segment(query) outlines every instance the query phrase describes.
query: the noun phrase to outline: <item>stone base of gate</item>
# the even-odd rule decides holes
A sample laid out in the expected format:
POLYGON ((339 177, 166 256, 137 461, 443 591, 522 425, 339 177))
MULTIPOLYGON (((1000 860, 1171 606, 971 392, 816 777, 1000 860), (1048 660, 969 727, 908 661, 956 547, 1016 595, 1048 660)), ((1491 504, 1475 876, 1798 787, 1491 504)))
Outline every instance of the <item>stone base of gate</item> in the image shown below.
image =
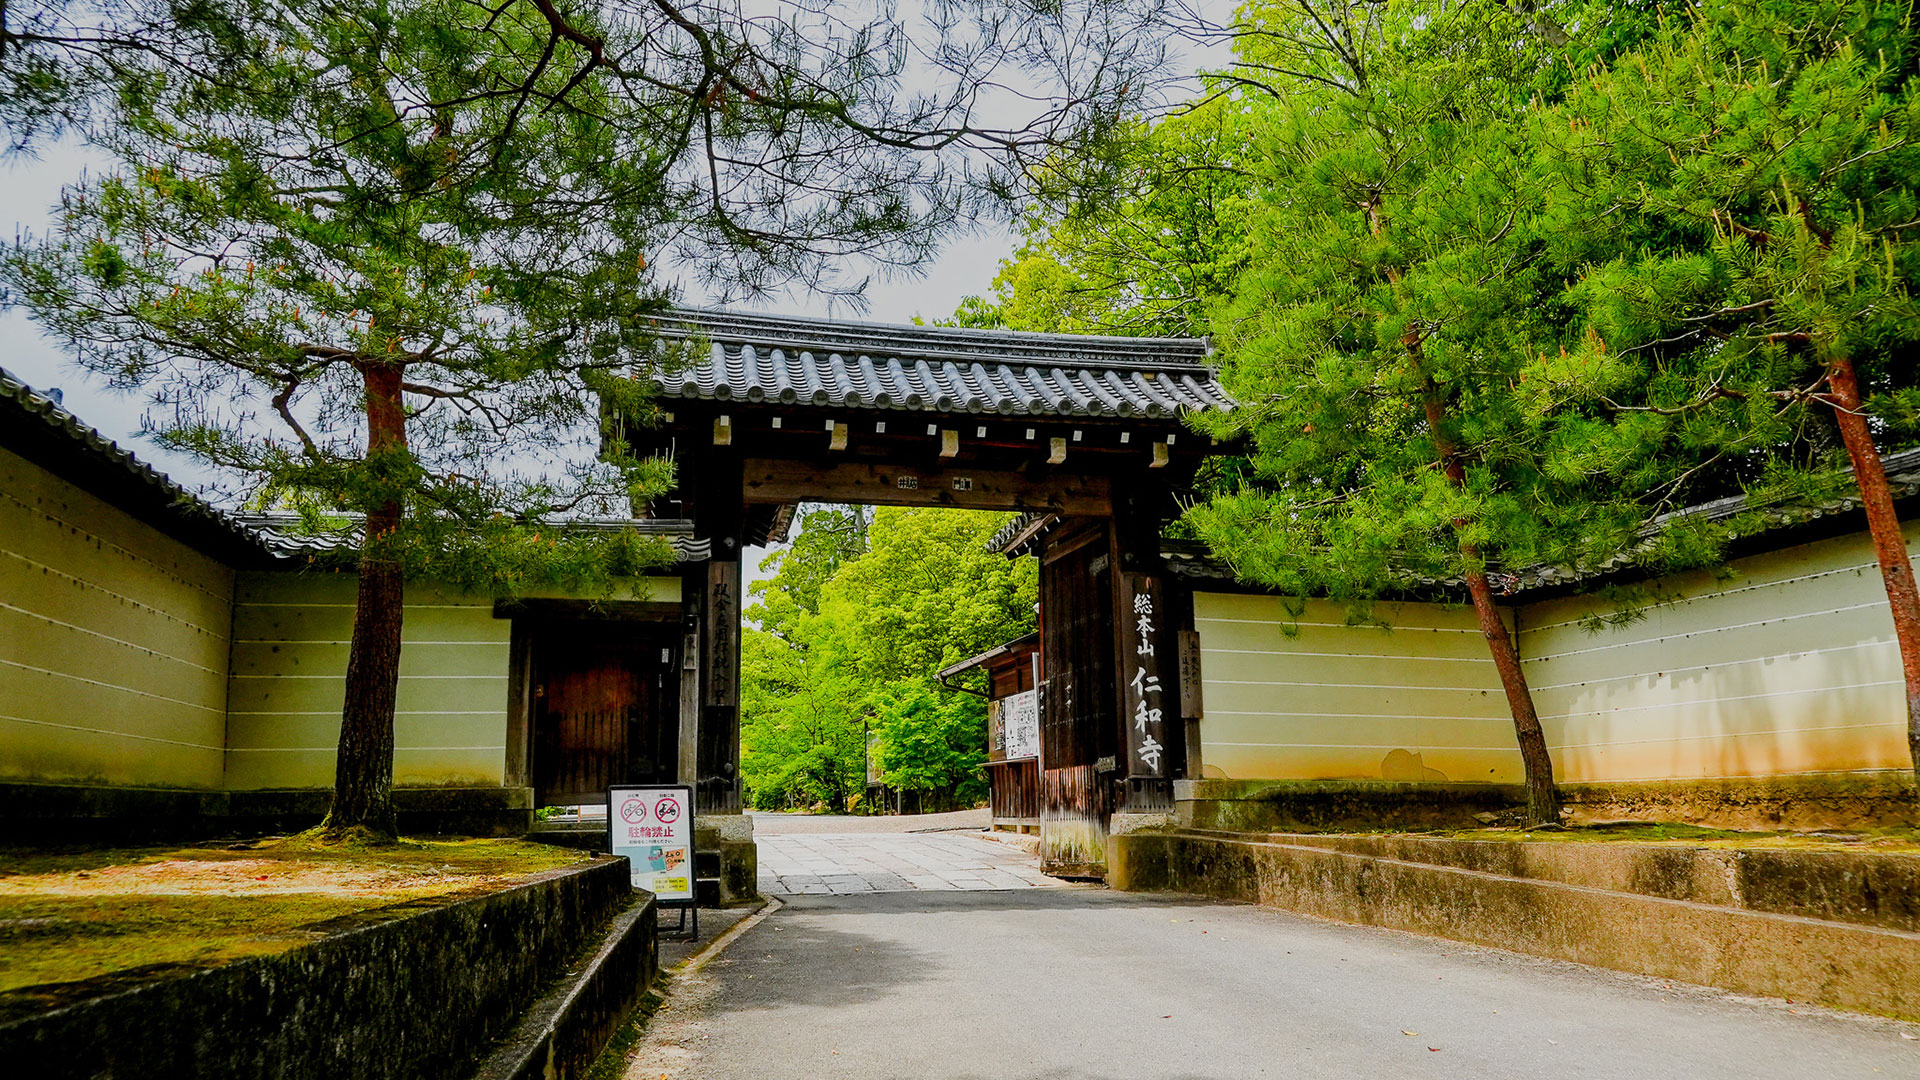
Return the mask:
POLYGON ((723 907, 758 901, 757 847, 753 839, 753 819, 747 814, 711 814, 696 817, 695 844, 697 853, 698 897, 703 906, 723 907))

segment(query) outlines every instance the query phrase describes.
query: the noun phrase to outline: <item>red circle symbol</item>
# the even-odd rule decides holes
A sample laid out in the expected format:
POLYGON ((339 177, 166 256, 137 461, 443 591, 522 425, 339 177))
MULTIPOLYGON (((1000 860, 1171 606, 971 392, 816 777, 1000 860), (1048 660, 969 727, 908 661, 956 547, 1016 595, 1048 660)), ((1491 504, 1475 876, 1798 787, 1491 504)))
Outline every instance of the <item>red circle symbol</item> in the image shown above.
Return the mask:
POLYGON ((644 800, 640 798, 631 798, 623 802, 620 810, 621 818, 630 824, 637 824, 645 820, 647 815, 647 809, 644 800))
POLYGON ((680 805, 676 800, 663 798, 654 806, 654 812, 657 819, 664 824, 670 824, 677 820, 680 815, 680 805))

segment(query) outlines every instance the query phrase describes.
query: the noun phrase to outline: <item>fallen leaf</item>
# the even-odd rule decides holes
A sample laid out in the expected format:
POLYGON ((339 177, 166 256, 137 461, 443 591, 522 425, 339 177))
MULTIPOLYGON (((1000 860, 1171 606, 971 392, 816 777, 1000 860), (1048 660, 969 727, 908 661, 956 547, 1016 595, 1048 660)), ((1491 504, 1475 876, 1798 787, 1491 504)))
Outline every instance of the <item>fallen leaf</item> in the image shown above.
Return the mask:
POLYGON ((1441 1048, 1429 1046, 1428 1050, 1432 1052, 1438 1052, 1441 1048))
POLYGON ((1420 1034, 1416 1031, 1403 1029, 1402 1034, 1410 1037, 1420 1034))

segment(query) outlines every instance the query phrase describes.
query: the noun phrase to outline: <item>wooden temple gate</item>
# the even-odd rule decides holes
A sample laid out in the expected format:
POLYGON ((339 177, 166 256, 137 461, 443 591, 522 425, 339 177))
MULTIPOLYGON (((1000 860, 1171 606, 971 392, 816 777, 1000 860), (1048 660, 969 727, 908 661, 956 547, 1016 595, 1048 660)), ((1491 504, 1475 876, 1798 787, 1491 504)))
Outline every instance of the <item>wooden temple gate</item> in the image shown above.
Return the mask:
POLYGON ((995 542, 1010 555, 1030 552, 1041 559, 1042 726, 1038 802, 1044 860, 1049 870, 1074 876, 1103 873, 1108 820, 1115 811, 1169 808, 1172 780, 1185 775, 1185 730, 1179 708, 1176 634, 1191 623, 1159 560, 1159 535, 1198 466, 1206 441, 1182 425, 1185 412, 1227 407, 1199 342, 866 325, 719 312, 687 312, 661 322, 662 337, 689 343, 689 361, 655 375, 665 423, 626 430, 636 452, 669 454, 678 466, 679 488, 652 508, 657 517, 688 519, 708 559, 683 562, 677 764, 680 780, 695 784, 701 815, 739 815, 739 659, 744 549, 783 536, 800 501, 1024 511, 995 542))

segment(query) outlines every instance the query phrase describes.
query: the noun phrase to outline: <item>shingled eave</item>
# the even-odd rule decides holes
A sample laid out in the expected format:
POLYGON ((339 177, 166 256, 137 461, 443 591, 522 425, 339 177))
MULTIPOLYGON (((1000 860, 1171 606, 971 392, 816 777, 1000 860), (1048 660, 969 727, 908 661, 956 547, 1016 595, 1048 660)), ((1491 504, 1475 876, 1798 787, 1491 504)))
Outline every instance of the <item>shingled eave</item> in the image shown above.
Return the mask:
POLYGON ((191 492, 79 418, 47 394, 35 389, 12 373, 0 367, 0 445, 40 467, 177 540, 211 556, 242 565, 271 562, 278 553, 230 513, 191 492))

